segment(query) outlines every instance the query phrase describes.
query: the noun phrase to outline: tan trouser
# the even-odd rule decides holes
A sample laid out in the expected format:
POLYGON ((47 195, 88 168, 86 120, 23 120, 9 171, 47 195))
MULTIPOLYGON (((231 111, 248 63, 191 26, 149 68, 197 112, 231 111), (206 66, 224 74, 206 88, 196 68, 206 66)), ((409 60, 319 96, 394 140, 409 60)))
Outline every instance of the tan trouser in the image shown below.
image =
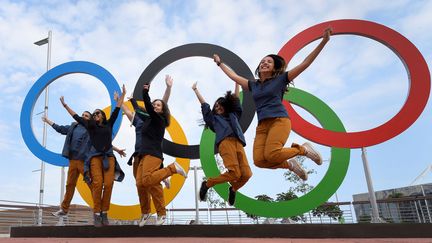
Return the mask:
POLYGON ((160 169, 162 161, 161 159, 150 155, 146 155, 142 157, 138 166, 136 178, 136 185, 138 189, 139 194, 143 194, 145 196, 140 196, 140 200, 141 210, 143 214, 150 212, 150 201, 145 198, 147 197, 152 197, 156 210, 159 216, 166 215, 164 197, 162 187, 160 183, 163 179, 167 178, 177 172, 173 163, 167 167, 160 169))
MULTIPOLYGON (((165 202, 164 203, 163 190, 162 186, 160 183, 150 187, 138 186, 138 180, 137 183, 137 188, 140 204, 142 214, 146 214, 150 213, 150 206, 151 198, 153 198, 153 202, 155 206, 157 214, 161 216, 162 215, 166 215, 165 202)), ((136 180, 137 178, 137 174, 140 173, 142 178, 142 172, 138 172, 140 163, 139 156, 135 156, 133 164, 133 173, 136 180)))
POLYGON ((108 211, 109 209, 114 180, 115 158, 113 157, 108 157, 109 163, 109 168, 106 170, 103 169, 103 156, 96 156, 91 158, 90 165, 92 184, 92 194, 94 205, 94 213, 99 213, 103 211, 108 211))
POLYGON ((288 159, 298 155, 305 155, 305 149, 300 145, 293 143, 291 148, 283 148, 287 140, 291 130, 291 122, 289 118, 270 118, 260 121, 256 129, 256 135, 253 147, 253 155, 254 163, 257 167, 273 169, 282 168, 289 169, 288 159))
POLYGON ((69 160, 69 165, 67 178, 65 195, 61 205, 62 210, 67 213, 69 209, 70 205, 72 199, 74 194, 77 181, 80 174, 83 175, 84 173, 84 161, 82 160, 69 160))
POLYGON ((214 178, 209 178, 206 184, 208 188, 209 187, 226 182, 229 182, 232 186, 233 190, 236 191, 244 185, 249 179, 252 175, 252 173, 247 160, 243 146, 237 138, 227 137, 220 142, 219 147, 219 153, 223 160, 223 164, 228 171, 214 178))

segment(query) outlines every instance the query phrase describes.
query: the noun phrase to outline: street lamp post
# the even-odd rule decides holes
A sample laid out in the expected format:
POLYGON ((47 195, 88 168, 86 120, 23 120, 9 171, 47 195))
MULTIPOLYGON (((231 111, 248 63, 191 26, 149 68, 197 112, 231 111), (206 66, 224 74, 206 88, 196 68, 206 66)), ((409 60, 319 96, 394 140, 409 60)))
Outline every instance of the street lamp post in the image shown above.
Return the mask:
MULTIPOLYGON (((44 193, 44 187, 45 169, 45 165, 44 161, 41 161, 41 168, 40 181, 39 202, 38 219, 37 221, 38 225, 42 225, 42 208, 44 193)), ((52 37, 51 36, 52 32, 50 30, 48 33, 48 37, 38 41, 33 44, 40 46, 47 44, 48 45, 47 52, 47 72, 50 68, 51 56, 51 41, 52 37)), ((44 116, 48 116, 48 98, 49 90, 48 85, 45 90, 44 116)), ((46 132, 47 124, 43 122, 43 139, 42 143, 43 147, 46 147, 46 132)))

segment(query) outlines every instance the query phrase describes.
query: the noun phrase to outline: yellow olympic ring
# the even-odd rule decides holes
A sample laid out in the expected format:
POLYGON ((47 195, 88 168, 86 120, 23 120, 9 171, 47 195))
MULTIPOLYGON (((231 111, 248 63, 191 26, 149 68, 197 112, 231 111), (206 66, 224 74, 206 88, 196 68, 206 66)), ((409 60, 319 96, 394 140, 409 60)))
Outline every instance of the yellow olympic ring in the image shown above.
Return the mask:
MULTIPOLYGON (((115 219, 128 220, 132 220, 139 219, 141 215, 141 210, 139 204, 133 205, 119 205, 111 203, 110 208, 108 212, 108 217, 115 219)), ((171 185, 170 189, 165 188, 163 189, 164 193, 165 205, 169 204, 175 197, 181 189, 186 179, 182 176, 176 174, 170 177, 171 185)), ((167 130, 171 137, 173 142, 185 145, 189 145, 188 144, 186 137, 181 127, 175 118, 172 115, 170 125, 167 130)), ((93 208, 93 204, 92 195, 90 190, 83 180, 83 177, 80 175, 76 186, 79 193, 83 199, 89 206, 93 208)), ((190 159, 180 158, 176 157, 176 161, 188 172, 190 167, 190 159)), ((109 119, 109 116, 111 107, 109 106, 103 109, 103 110, 107 115, 109 119)), ((124 104, 127 105, 130 110, 134 110, 129 100, 124 104)), ((155 213, 156 211, 153 203, 151 203, 151 213, 155 213)), ((142 106, 142 102, 138 102, 141 103, 142 106)))

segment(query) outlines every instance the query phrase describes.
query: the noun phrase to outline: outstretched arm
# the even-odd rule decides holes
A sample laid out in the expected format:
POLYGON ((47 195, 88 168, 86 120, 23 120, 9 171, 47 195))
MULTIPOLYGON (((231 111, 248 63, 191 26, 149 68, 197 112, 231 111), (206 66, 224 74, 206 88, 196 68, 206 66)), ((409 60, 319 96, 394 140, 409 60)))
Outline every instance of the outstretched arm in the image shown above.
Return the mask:
MULTIPOLYGON (((123 102, 121 106, 122 109, 124 113, 128 118, 131 122, 133 119, 133 113, 124 102, 123 102)), ((120 98, 118 94, 116 92, 114 95, 114 100, 118 103, 120 100, 120 98)))
POLYGON ((115 146, 113 146, 113 150, 117 152, 120 156, 121 157, 126 157, 126 153, 125 150, 127 149, 121 149, 115 146))
POLYGON ((140 108, 145 111, 145 107, 139 107, 139 106, 136 100, 134 99, 136 98, 131 97, 130 100, 131 103, 133 108, 134 108, 135 111, 140 108))
POLYGON ((48 118, 49 117, 43 116, 42 119, 42 121, 46 123, 51 126, 55 123, 48 118))
POLYGON ((113 112, 112 112, 110 117, 108 120, 109 127, 110 125, 112 128, 118 116, 120 109, 121 105, 122 106, 126 92, 125 86, 123 83, 122 89, 122 93, 120 97, 118 97, 118 93, 116 92, 114 92, 114 98, 117 102, 116 103, 116 107, 113 112))
POLYGON ((214 62, 219 66, 222 70, 230 79, 234 81, 238 84, 241 85, 244 90, 248 90, 248 80, 245 78, 241 76, 240 76, 234 71, 222 62, 219 56, 220 55, 214 54, 213 57, 214 62))
MULTIPOLYGON (((150 97, 148 93, 149 92, 150 84, 147 84, 143 85, 143 100, 145 107, 146 105, 147 110, 146 110, 148 114, 152 117, 159 117, 157 113, 154 110, 150 97)), ((139 115, 141 117, 139 113, 136 114, 139 115)))
POLYGON ((288 71, 288 80, 292 80, 296 78, 299 75, 308 67, 309 67, 316 58, 321 51, 329 40, 332 32, 331 28, 328 28, 324 30, 323 38, 321 42, 318 45, 303 61, 303 62, 298 65, 292 69, 288 71))
POLYGON ((60 100, 63 106, 73 118, 74 115, 76 115, 76 112, 75 112, 66 104, 64 100, 64 96, 62 96, 61 95, 60 100))
POLYGON ((130 121, 132 121, 134 116, 132 111, 123 103, 122 106, 121 106, 124 113, 130 121))
POLYGON ((63 126, 56 124, 47 117, 45 116, 43 116, 41 120, 49 125, 59 133, 63 135, 67 135, 68 132, 70 128, 70 125, 63 126))
POLYGON ((200 93, 197 88, 197 82, 195 82, 192 87, 193 91, 195 92, 196 96, 201 104, 205 103, 205 101, 201 94, 200 93))
POLYGON ((117 102, 116 103, 116 107, 120 107, 119 108, 122 106, 126 93, 125 85, 123 83, 122 88, 122 93, 120 97, 118 98, 116 100, 116 97, 118 97, 118 93, 116 91, 114 94, 114 98, 117 102))
POLYGON ((60 100, 63 106, 68 112, 77 122, 81 124, 87 128, 88 126, 88 122, 83 119, 83 118, 79 116, 65 103, 63 95, 62 97, 61 95, 60 100))
POLYGON ((166 87, 164 95, 162 99, 165 103, 168 103, 169 98, 171 93, 172 83, 173 85, 173 80, 171 76, 167 75, 166 74, 165 79, 166 87))
POLYGON ((237 82, 235 85, 235 90, 234 95, 238 98, 240 98, 240 86, 237 82))

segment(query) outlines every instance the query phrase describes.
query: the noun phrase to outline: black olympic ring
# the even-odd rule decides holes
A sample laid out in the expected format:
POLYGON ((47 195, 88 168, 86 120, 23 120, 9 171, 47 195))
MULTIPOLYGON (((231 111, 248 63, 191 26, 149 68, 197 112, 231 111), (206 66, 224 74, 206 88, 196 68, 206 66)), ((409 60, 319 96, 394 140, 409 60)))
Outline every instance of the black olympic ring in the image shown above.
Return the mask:
MULTIPOLYGON (((150 63, 140 76, 136 84, 132 97, 139 101, 143 101, 142 94, 142 88, 144 84, 151 83, 157 74, 168 65, 176 61, 184 58, 197 56, 204 57, 213 58, 213 54, 218 54, 224 62, 238 74, 249 79, 254 79, 253 73, 241 58, 229 50, 216 45, 204 43, 193 43, 176 47, 165 52, 150 63)), ((168 140, 164 139, 162 145, 163 152, 171 156, 176 157, 194 159, 199 159, 199 145, 185 145, 174 143, 168 140)), ((240 125, 245 132, 251 123, 255 113, 255 105, 250 92, 246 91, 243 94, 243 103, 242 101, 243 112, 240 121, 240 125)))

